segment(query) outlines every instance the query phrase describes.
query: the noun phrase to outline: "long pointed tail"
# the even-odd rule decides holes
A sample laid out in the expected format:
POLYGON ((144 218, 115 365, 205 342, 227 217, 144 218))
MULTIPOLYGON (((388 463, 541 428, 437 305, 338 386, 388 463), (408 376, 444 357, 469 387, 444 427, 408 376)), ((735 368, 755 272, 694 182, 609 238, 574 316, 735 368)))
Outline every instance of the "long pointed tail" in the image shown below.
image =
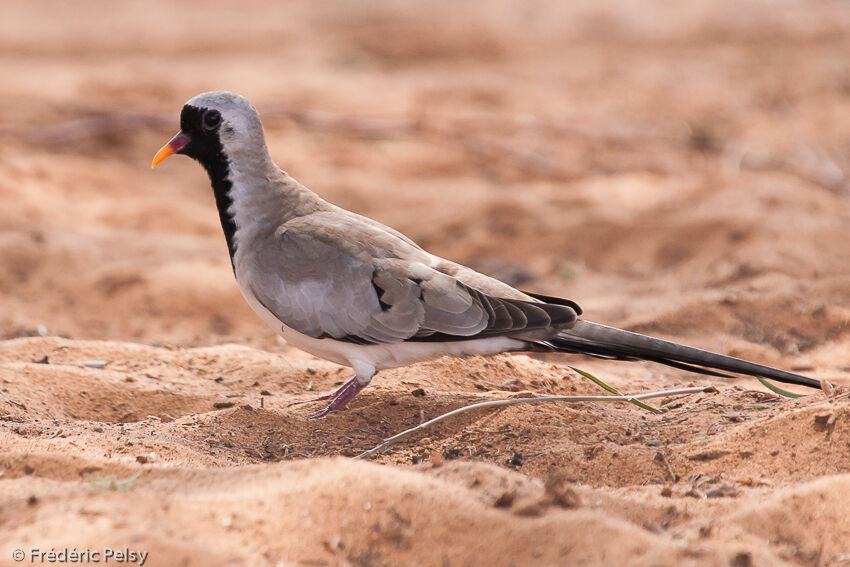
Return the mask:
POLYGON ((574 327, 563 331, 554 337, 539 343, 556 351, 577 353, 606 358, 625 360, 643 359, 699 373, 722 376, 717 370, 766 378, 786 383, 816 388, 820 388, 820 382, 814 379, 736 358, 715 353, 583 320, 579 320, 574 327))

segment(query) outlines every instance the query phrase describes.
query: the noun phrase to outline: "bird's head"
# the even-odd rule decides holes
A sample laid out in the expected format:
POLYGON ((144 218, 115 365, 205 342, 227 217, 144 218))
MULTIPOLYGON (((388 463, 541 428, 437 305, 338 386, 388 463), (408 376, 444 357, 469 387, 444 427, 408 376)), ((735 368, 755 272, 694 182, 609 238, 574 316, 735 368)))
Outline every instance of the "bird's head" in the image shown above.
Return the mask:
POLYGON ((159 150, 153 159, 152 168, 173 154, 186 155, 200 162, 208 171, 222 161, 230 162, 242 156, 267 156, 263 130, 259 115, 253 105, 243 96, 225 91, 214 91, 199 94, 188 101, 183 107, 180 118, 180 131, 165 145, 159 150))

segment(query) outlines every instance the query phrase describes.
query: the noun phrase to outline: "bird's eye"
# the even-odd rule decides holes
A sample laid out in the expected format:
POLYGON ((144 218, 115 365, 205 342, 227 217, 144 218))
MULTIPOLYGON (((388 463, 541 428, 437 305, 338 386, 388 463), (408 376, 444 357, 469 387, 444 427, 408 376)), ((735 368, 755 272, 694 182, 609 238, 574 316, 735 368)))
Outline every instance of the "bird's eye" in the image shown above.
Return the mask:
POLYGON ((210 110, 205 112, 202 119, 204 129, 211 131, 216 129, 220 125, 221 121, 221 115, 219 111, 215 110, 210 110))

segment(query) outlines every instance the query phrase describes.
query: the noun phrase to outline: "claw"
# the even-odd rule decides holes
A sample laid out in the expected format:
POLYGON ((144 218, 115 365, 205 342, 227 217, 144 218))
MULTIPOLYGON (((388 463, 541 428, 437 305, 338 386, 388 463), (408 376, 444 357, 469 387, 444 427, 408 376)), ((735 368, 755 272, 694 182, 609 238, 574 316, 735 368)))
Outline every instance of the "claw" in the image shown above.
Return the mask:
POLYGON ((324 417, 333 411, 340 411, 346 409, 345 407, 339 408, 334 408, 332 403, 324 408, 310 415, 308 419, 312 420, 319 419, 324 417))
POLYGON ((292 402, 286 405, 287 407, 320 401, 331 400, 338 396, 349 387, 350 387, 351 383, 356 381, 356 375, 344 383, 335 391, 311 399, 292 402))
POLYGON ((332 398, 337 392, 336 391, 331 393, 307 400, 295 401, 288 404, 284 407, 288 407, 321 401, 327 400, 332 398))

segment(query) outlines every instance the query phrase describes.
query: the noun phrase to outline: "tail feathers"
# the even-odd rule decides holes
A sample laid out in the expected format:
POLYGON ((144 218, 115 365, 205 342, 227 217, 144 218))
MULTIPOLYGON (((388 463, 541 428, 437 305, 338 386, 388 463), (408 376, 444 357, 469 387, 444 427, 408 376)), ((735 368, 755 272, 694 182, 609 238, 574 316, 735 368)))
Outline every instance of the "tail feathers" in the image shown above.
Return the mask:
POLYGON ((579 353, 604 358, 623 360, 647 360, 698 373, 724 377, 731 377, 721 372, 728 372, 766 378, 785 383, 820 388, 820 382, 814 379, 736 358, 715 353, 579 319, 576 325, 539 344, 560 352, 579 353))

